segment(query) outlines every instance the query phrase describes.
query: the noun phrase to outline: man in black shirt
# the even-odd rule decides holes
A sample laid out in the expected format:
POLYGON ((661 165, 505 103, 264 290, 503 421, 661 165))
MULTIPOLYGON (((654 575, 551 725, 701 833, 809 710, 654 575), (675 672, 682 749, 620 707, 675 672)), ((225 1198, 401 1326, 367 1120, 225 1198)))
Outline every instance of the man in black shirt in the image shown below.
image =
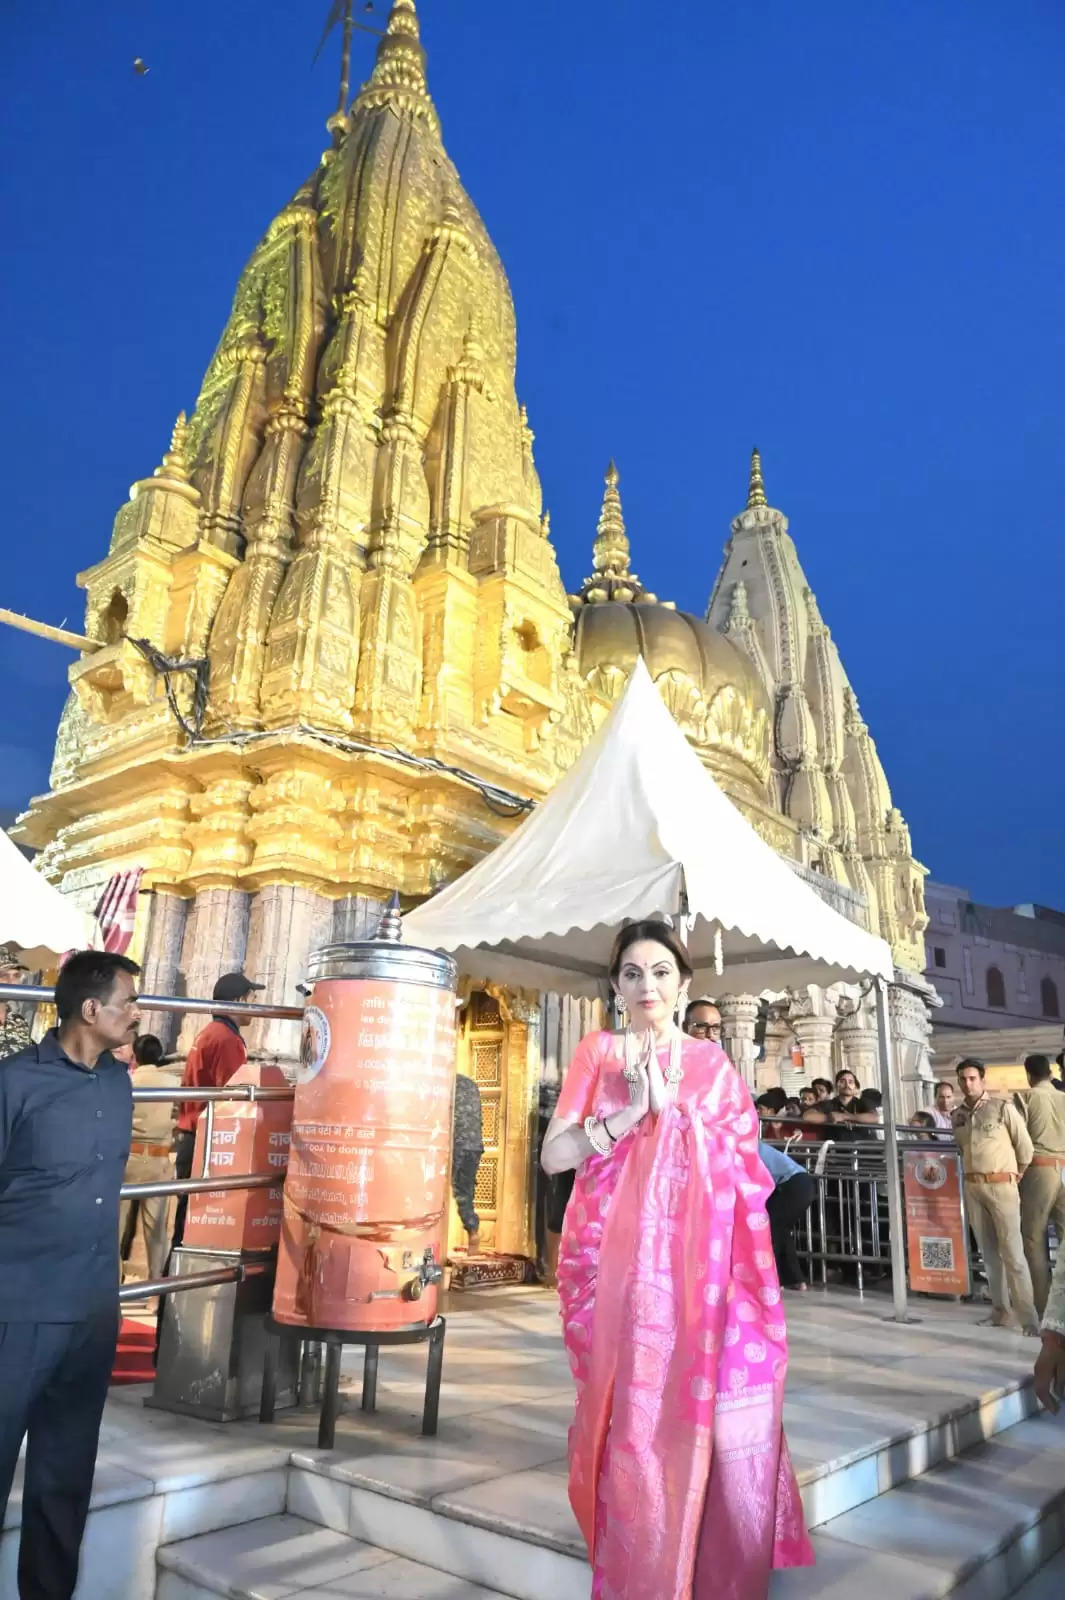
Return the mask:
POLYGON ((72 955, 59 973, 55 993, 59 1027, 0 1063, 0 1522, 24 1435, 27 1439, 18 1576, 20 1600, 71 1600, 77 1579, 79 1554, 90 1498, 101 1418, 115 1351, 118 1326, 118 1195, 129 1151, 132 1103, 129 1070, 109 1052, 133 1041, 139 1020, 134 978, 139 966, 121 955, 85 951, 72 955))

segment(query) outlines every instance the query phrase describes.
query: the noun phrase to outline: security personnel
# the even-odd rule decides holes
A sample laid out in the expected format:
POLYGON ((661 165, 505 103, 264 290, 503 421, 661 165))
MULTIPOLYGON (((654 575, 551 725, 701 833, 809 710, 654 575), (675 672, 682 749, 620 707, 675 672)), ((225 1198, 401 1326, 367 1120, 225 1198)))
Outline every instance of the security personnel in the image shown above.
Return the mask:
POLYGON ((468 1235, 467 1249, 469 1254, 477 1253, 479 1246, 479 1219, 474 1202, 476 1179, 484 1148, 482 1106, 479 1089, 471 1078, 457 1072, 455 1083, 452 1148, 452 1190, 462 1224, 468 1235))
MULTIPOLYGON (((26 1048, 31 1043, 31 1034, 29 1025, 23 1016, 15 1010, 12 1001, 0 1001, 0 1060, 26 1048)), ((7 985, 21 984, 27 970, 18 959, 14 945, 2 945, 0 949, 0 983, 7 985)))
POLYGON ((965 1101, 953 1113, 953 1127, 962 1157, 968 1213, 987 1270, 992 1303, 991 1324, 1006 1327, 1016 1318, 1025 1334, 1039 1335, 1031 1278, 1022 1243, 1018 1183, 1031 1162, 1034 1148, 1023 1118, 1015 1106, 1004 1100, 993 1100, 986 1091, 984 1063, 968 1057, 957 1066, 957 1078, 965 1101))
POLYGON ((28 1436, 18 1564, 19 1594, 29 1600, 71 1600, 77 1580, 80 1547, 91 1494, 101 1417, 113 1363, 118 1329, 118 1196, 129 1151, 132 1103, 129 1070, 109 1052, 133 1042, 139 1019, 134 980, 138 966, 119 954, 85 951, 70 956, 54 986, 59 1028, 0 1063, 0 1523, 24 1435, 28 1436))
MULTIPOLYGON (((212 1015, 210 1023, 198 1033, 189 1052, 182 1081, 183 1087, 223 1088, 248 1059, 238 1021, 221 1008, 212 1015)), ((183 1101, 177 1117, 175 1144, 175 1169, 177 1179, 189 1179, 192 1175, 198 1117, 207 1102, 183 1101)), ((212 999, 216 1002, 245 1003, 266 986, 237 971, 224 974, 215 982, 212 999)), ((187 1195, 181 1195, 177 1203, 172 1241, 175 1248, 182 1244, 188 1203, 187 1195)))
POLYGON ((1050 1282, 1050 1268, 1047 1239, 1048 1225, 1053 1222, 1061 1249, 1065 1240, 1065 1097, 1056 1092, 1052 1080, 1051 1065, 1047 1056, 1034 1054, 1024 1060, 1029 1089, 1015 1097, 1019 1109, 1025 1117, 1035 1154, 1019 1185, 1023 1244, 1031 1275, 1036 1309, 1041 1317, 1046 1308, 1050 1282))

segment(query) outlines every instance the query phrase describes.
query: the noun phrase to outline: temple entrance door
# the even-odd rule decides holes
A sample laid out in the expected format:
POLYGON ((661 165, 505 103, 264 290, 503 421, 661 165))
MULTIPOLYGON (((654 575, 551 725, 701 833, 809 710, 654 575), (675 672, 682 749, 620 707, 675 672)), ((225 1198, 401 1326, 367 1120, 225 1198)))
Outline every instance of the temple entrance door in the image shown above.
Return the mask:
MULTIPOLYGON (((484 1150, 477 1177, 474 1204, 479 1217, 481 1249, 522 1256, 531 1256, 531 1163, 532 1157, 528 1050, 530 1028, 513 1016, 502 993, 481 989, 473 991, 465 1011, 458 1052, 457 1068, 475 1081, 481 1096, 484 1150)), ((449 1250, 465 1246, 466 1237, 452 1199, 449 1250)))

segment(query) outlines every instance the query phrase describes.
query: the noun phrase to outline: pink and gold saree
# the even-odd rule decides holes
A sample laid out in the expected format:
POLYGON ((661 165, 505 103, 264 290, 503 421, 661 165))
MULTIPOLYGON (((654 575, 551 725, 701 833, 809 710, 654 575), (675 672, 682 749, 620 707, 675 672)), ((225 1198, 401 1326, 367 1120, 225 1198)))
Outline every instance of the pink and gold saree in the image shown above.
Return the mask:
MULTIPOLYGON (((594 1567, 593 1596, 602 1600, 766 1600, 772 1568, 812 1565, 813 1557, 781 1422, 788 1335, 764 1206, 772 1185, 757 1153, 758 1121, 747 1088, 719 1045, 685 1038, 677 1099, 602 1156, 593 1154, 578 1171, 565 1219, 558 1270, 564 1337, 577 1387, 577 1407, 570 1435, 570 1498, 594 1567)), ((607 1114, 628 1104, 620 1038, 602 1031, 580 1042, 555 1113, 568 1120, 607 1114)))

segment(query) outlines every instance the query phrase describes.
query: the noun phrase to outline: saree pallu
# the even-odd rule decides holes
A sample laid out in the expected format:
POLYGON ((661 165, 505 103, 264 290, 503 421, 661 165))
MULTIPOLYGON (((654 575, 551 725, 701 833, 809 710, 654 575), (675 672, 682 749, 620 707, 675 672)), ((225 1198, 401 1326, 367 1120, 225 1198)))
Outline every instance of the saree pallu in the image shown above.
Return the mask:
MULTIPOLYGON (((772 1568, 813 1564, 799 1494, 781 1426, 788 1339, 764 1204, 773 1186, 757 1155, 758 1121, 746 1086, 718 1045, 685 1039, 677 1098, 603 1156, 593 1155, 580 1167, 566 1217, 557 1270, 565 1341, 577 1387, 577 1406, 570 1438, 570 1499, 593 1561, 595 1600, 766 1600, 772 1568)), ((604 1032, 585 1039, 575 1055, 556 1115, 603 1115, 629 1104, 618 1039, 604 1032)))

